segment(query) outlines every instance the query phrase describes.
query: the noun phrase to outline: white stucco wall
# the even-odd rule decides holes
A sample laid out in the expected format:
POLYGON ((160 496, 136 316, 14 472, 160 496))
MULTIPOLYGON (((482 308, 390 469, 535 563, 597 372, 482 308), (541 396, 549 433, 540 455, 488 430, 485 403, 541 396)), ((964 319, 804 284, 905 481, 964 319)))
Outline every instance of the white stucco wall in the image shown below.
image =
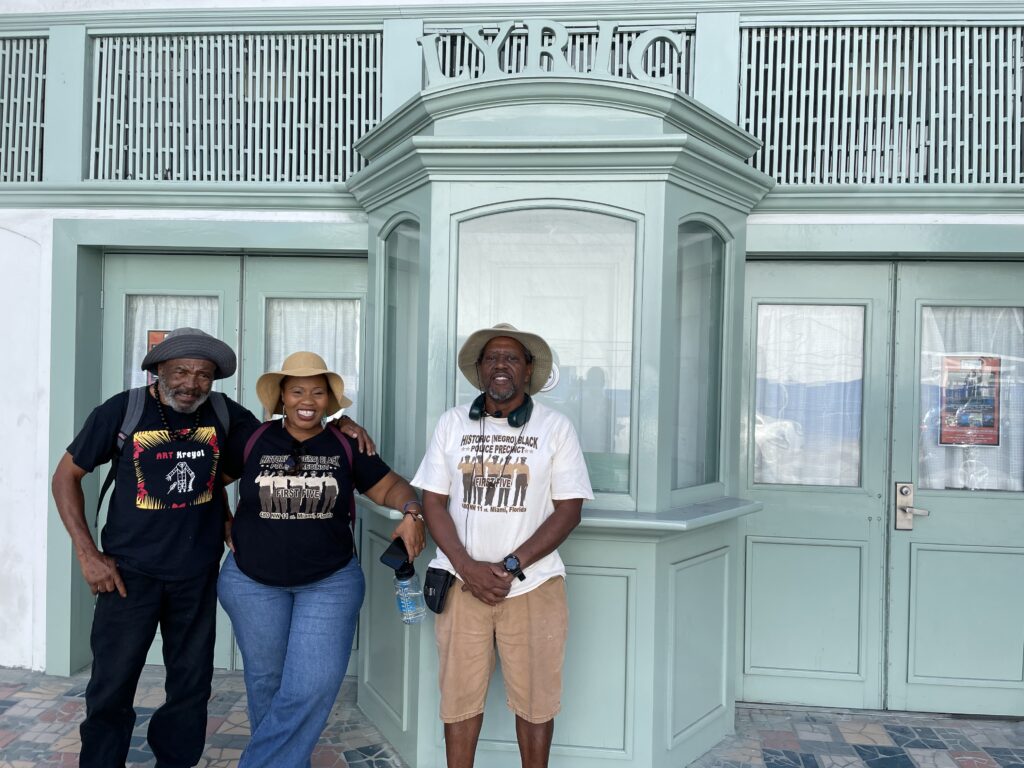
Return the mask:
POLYGON ((0 552, 0 666, 45 669, 47 527, 50 475, 49 416, 50 386, 52 230, 54 220, 78 218, 101 219, 356 223, 364 226, 365 216, 359 212, 262 212, 154 210, 0 210, 0 285, 4 286, 0 306, 0 326, 4 329, 2 397, 6 406, 0 410, 0 552))
POLYGON ((0 390, 6 406, 0 410, 0 555, 0 665, 42 668, 45 624, 44 603, 46 559, 45 496, 48 472, 47 451, 49 384, 49 348, 43 340, 49 338, 49 259, 43 256, 42 228, 37 218, 29 214, 16 223, 0 217, 0 279, 6 290, 0 305, 0 327, 4 328, 4 382, 0 390))

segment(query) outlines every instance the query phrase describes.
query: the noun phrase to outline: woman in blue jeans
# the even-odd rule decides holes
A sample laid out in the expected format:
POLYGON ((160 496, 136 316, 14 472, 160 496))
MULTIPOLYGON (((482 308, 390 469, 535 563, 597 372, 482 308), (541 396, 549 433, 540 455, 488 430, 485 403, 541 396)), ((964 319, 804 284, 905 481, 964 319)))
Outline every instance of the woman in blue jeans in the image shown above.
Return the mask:
POLYGON ((231 619, 243 660, 252 739, 241 757, 239 768, 305 768, 322 732, 345 675, 356 624, 365 589, 362 571, 355 556, 350 514, 354 514, 353 491, 358 490, 379 505, 400 509, 406 514, 391 536, 402 538, 412 559, 425 545, 421 509, 413 489, 377 456, 359 452, 354 440, 323 424, 325 416, 350 405, 342 379, 315 353, 297 352, 287 358, 280 371, 265 373, 257 382, 257 393, 268 413, 282 413, 285 418, 266 422, 228 451, 227 474, 239 478, 239 505, 228 535, 230 550, 218 579, 219 598, 231 619))

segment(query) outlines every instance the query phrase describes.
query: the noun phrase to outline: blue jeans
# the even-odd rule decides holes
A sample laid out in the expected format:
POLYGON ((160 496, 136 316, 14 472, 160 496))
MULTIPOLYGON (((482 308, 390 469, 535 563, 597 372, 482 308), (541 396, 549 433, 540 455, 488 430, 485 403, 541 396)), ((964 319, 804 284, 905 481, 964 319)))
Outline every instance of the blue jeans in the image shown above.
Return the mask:
POLYGON ((356 621, 365 591, 364 576, 355 557, 346 566, 326 578, 311 584, 293 587, 273 587, 252 580, 239 570, 231 553, 222 566, 218 582, 218 597, 231 619, 243 660, 251 733, 251 739, 239 762, 239 768, 304 768, 310 765, 310 758, 328 718, 344 678, 355 633, 356 621))

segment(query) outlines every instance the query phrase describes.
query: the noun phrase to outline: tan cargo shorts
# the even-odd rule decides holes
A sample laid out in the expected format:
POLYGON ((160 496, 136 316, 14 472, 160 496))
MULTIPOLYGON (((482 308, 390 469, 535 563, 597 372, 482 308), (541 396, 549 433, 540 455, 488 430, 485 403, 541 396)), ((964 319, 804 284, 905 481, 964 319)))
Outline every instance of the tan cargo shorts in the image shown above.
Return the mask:
POLYGON ((490 678, 495 668, 495 648, 500 656, 509 709, 530 723, 542 723, 552 719, 560 709, 562 671, 568 624, 568 612, 564 578, 559 576, 524 594, 507 599, 495 606, 489 606, 462 589, 463 582, 456 579, 449 591, 444 611, 437 616, 435 627, 439 655, 441 703, 441 720, 448 723, 469 719, 483 712, 490 678))

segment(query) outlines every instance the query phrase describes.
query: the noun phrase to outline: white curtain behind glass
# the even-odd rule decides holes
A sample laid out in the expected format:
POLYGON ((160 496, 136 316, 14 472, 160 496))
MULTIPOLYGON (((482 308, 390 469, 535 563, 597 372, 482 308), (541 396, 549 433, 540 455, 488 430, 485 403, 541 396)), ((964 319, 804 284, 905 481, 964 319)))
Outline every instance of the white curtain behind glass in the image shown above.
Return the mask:
POLYGON ((789 305, 758 305, 757 332, 755 443, 756 447, 754 473, 756 483, 844 486, 855 486, 859 484, 863 356, 864 308, 853 306, 789 305))
POLYGON ((409 221, 400 225, 387 236, 385 247, 387 266, 385 293, 384 345, 382 429, 378 446, 382 457, 398 473, 409 476, 415 473, 422 450, 414 427, 418 395, 416 371, 421 328, 419 313, 420 276, 419 265, 419 226, 409 221))
POLYGON ((673 362, 678 379, 676 390, 677 434, 675 444, 673 488, 680 489, 718 480, 718 448, 722 302, 722 279, 724 240, 706 225, 698 222, 687 222, 678 229, 677 280, 678 301, 676 321, 679 335, 678 358, 673 362))
POLYGON ((920 447, 918 484, 920 488, 1024 491, 1024 307, 923 307, 922 315, 920 447), (946 355, 1000 357, 999 446, 958 446, 938 445, 943 359, 946 355))
MULTIPOLYGON (((595 490, 628 491, 633 321, 633 294, 636 232, 634 222, 602 214, 564 209, 532 209, 488 215, 461 223, 459 230, 459 256, 457 340, 459 347, 472 331, 504 322, 543 336, 552 348, 559 373, 558 384, 537 399, 569 416, 578 432, 595 490)), ((458 375, 457 402, 468 402, 478 393, 458 375)))
POLYGON ((343 377, 346 395, 354 402, 351 414, 358 422, 360 413, 359 389, 361 322, 361 301, 357 299, 314 299, 280 298, 267 300, 265 324, 266 344, 265 370, 280 370, 286 356, 298 351, 310 351, 322 356, 330 369, 343 377))
MULTIPOLYGON (((126 389, 147 384, 147 372, 140 370, 141 363, 148 351, 147 340, 149 331, 169 331, 181 327, 191 327, 199 329, 219 338, 219 303, 217 297, 207 296, 145 295, 130 294, 126 298, 125 333, 125 357, 124 384, 126 389)), ((226 339, 228 345, 234 347, 234 340, 226 339)))

